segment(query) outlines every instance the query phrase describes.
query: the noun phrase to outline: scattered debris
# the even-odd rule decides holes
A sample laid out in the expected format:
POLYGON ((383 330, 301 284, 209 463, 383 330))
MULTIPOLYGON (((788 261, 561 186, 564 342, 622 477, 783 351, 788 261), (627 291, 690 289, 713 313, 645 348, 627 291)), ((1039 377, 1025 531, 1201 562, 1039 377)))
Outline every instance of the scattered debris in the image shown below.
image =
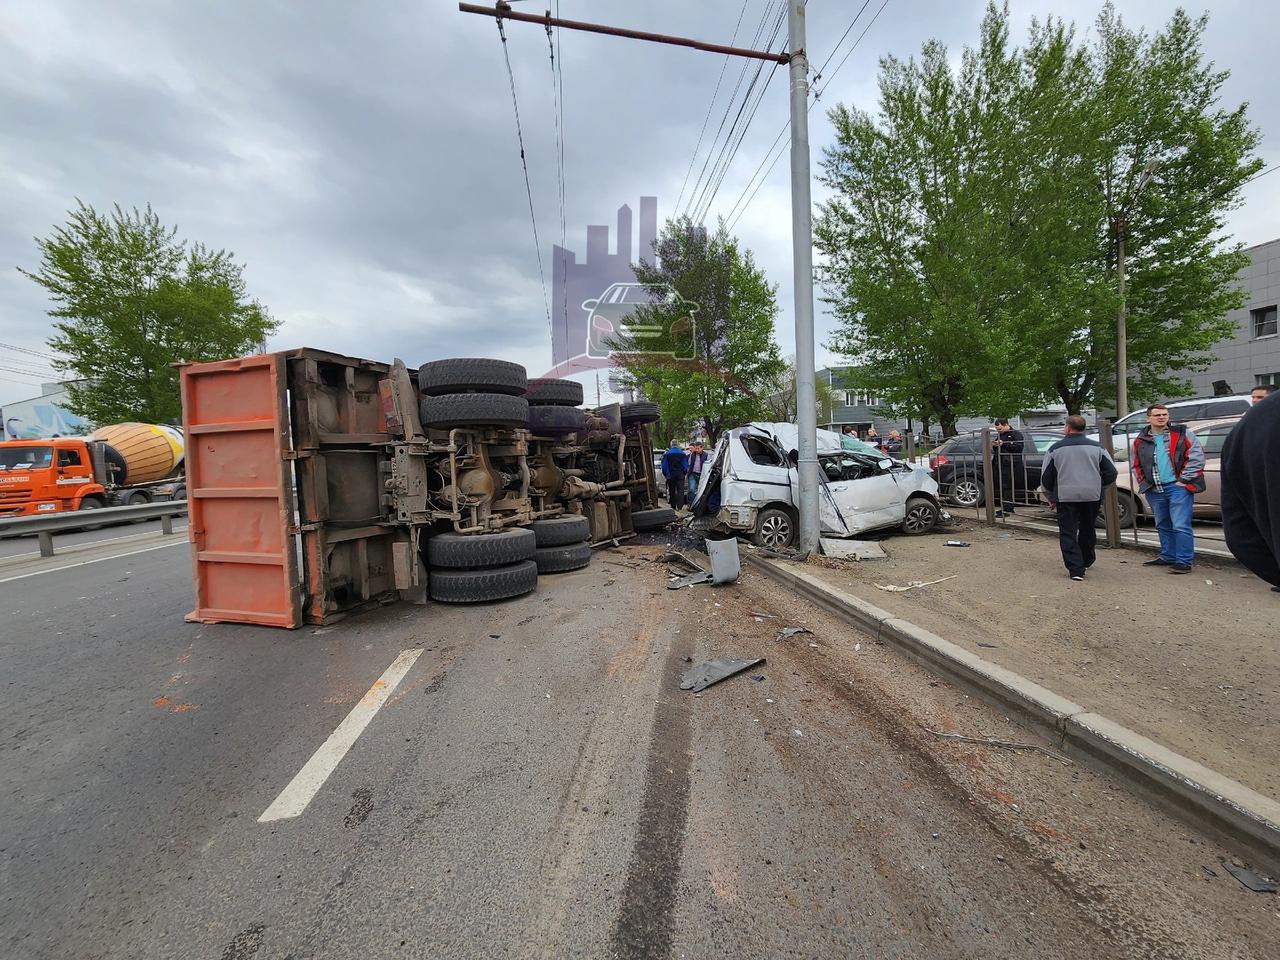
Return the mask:
POLYGON ((1219 874, 1217 872, 1206 866, 1202 866, 1202 870, 1206 877, 1207 878, 1218 878, 1219 874))
POLYGON ((812 635, 812 631, 805 627, 788 626, 783 628, 778 637, 779 641, 799 634, 808 634, 812 635))
POLYGON ((799 729, 793 729, 793 735, 799 737, 803 737, 803 732, 799 729))
POLYGON ((681 658, 682 662, 689 663, 693 662, 691 656, 683 656, 681 658))
POLYGON ((830 557, 857 561, 880 560, 888 560, 888 556, 879 542, 855 540, 841 540, 830 538, 820 538, 822 553, 830 557))
POLYGON ((490 639, 499 639, 502 637, 498 634, 490 634, 488 635, 490 639))
POLYGON ((668 589, 674 590, 686 587, 691 587, 697 584, 712 582, 712 576, 710 572, 702 571, 678 578, 668 583, 668 589))
POLYGON ((1253 892, 1266 893, 1277 893, 1276 883, 1251 869, 1241 866, 1237 866, 1234 862, 1224 859, 1220 859, 1221 865, 1241 883, 1253 892))
POLYGON ((944 546, 951 547, 969 547, 971 546, 970 542, 957 540, 949 540, 944 542, 944 546))
POLYGON ((758 620, 777 619, 777 616, 761 612, 753 611, 752 610, 751 615, 758 620))
POLYGON ((959 575, 951 575, 937 580, 925 582, 919 581, 911 581, 906 586, 874 584, 878 589, 895 592, 903 592, 943 582, 957 577, 959 575))
POLYGON ((765 663, 766 659, 743 660, 736 658, 722 658, 700 664, 685 673, 679 687, 697 693, 727 678, 752 667, 765 663))
POLYGON ((861 643, 855 643, 854 650, 856 652, 860 652, 861 647, 861 643))
POLYGON ((977 646, 985 648, 998 649, 998 645, 987 643, 981 642, 977 642, 977 646))
POLYGON ((706 544, 713 580, 716 584, 726 584, 736 582, 740 576, 741 566, 736 537, 723 540, 707 540, 706 544))
POLYGON ((1205 582, 1206 585, 1213 586, 1214 582, 1210 579, 1206 579, 1205 582))
POLYGON ((754 681, 759 682, 766 680, 765 675, 753 675, 751 679, 754 681))
POLYGON ((993 738, 977 738, 934 730, 922 724, 922 728, 930 734, 940 738, 952 740, 979 745, 992 746, 1015 750, 1026 750, 1038 752, 1067 766, 1074 765, 1070 759, 1038 745, 1001 740, 993 738))

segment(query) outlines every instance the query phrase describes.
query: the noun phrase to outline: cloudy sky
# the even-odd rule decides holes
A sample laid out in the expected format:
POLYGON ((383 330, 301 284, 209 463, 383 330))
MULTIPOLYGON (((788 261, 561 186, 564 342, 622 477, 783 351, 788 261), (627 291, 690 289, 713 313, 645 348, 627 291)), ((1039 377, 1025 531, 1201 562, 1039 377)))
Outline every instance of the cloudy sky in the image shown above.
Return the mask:
MULTIPOLYGON (((44 360, 12 347, 44 352, 50 329, 44 292, 15 269, 37 267, 33 236, 46 235, 78 197, 95 207, 151 205, 182 237, 233 250, 244 264, 251 292, 284 323, 272 347, 310 346, 384 360, 397 355, 414 364, 442 356, 496 355, 525 363, 533 376, 550 365, 550 343, 501 46, 493 20, 464 14, 443 0, 352 2, 4 0, 0 14, 0 404, 37 394, 44 360)), ((565 31, 560 41, 563 68, 567 246, 584 252, 587 223, 611 223, 617 206, 653 193, 662 219, 673 213, 724 58, 694 51, 565 31)), ((957 49, 974 40, 983 9, 981 0, 890 0, 838 74, 830 74, 881 4, 873 0, 831 64, 824 101, 874 106, 876 60, 887 53, 908 57, 932 36, 957 49)), ((1206 42, 1209 55, 1232 73, 1226 99, 1250 101, 1268 166, 1280 162, 1280 100, 1274 97, 1274 39, 1280 16, 1265 3, 1216 2, 1206 42)), ((548 282, 551 243, 560 237, 552 87, 546 34, 537 26, 510 24, 508 31, 548 282)), ((559 15, 728 43, 744 5, 737 1, 627 3, 622 0, 560 0, 559 15)), ((780 287, 779 344, 792 351, 789 176, 784 155, 734 230, 780 287)), ((788 116, 784 68, 779 68, 711 208, 712 217, 733 207, 788 116)), ((1280 237, 1279 172, 1252 183, 1231 225, 1237 238, 1249 245, 1280 237)), ((815 65, 827 59, 861 2, 810 0, 809 46, 815 65)), ((1127 22, 1158 28, 1176 5, 1164 0, 1118 0, 1127 22)), ((1062 8, 1048 0, 1010 0, 1019 35, 1032 17, 1062 8)), ((737 42, 749 41, 771 3, 747 0, 737 42)), ((820 108, 810 114, 814 161, 831 133, 820 108)), ((710 124, 715 129, 740 66, 731 61, 710 124)), ((1082 28, 1099 7, 1073 4, 1082 28)), ((557 0, 516 5, 536 13, 557 0)), ((820 342, 831 323, 819 316, 820 342)))

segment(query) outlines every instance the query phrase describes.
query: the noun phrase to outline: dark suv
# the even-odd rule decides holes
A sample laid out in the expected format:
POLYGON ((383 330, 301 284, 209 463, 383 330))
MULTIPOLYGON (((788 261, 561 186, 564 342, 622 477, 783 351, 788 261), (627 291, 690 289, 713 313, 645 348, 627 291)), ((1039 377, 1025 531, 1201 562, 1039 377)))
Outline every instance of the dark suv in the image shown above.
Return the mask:
MULTIPOLYGON (((981 432, 975 432, 951 438, 935 449, 930 457, 930 468, 932 475, 938 483, 940 495, 945 501, 961 507, 974 508, 985 505, 987 485, 983 467, 981 432)), ((1036 490, 1040 484, 1044 456, 1052 445, 1064 437, 1061 431, 1044 430, 1024 431, 1023 468, 1015 477, 1016 502, 1020 504, 1037 504, 1036 490)))

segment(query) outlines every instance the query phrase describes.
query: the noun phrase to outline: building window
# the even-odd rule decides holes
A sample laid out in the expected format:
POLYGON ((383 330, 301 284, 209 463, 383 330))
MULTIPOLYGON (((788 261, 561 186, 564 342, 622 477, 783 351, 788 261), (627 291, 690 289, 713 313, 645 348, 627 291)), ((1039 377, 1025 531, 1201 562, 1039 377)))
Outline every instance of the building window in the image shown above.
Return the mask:
POLYGON ((1271 385, 1280 387, 1280 372, 1265 374, 1259 374, 1255 375, 1255 386, 1264 386, 1271 385))
POLYGON ((844 404, 847 406, 854 406, 858 404, 858 394, 854 391, 846 391, 844 395, 844 404))
POLYGON ((1251 314, 1254 339, 1266 336, 1273 336, 1277 334, 1277 305, 1250 310, 1251 314))

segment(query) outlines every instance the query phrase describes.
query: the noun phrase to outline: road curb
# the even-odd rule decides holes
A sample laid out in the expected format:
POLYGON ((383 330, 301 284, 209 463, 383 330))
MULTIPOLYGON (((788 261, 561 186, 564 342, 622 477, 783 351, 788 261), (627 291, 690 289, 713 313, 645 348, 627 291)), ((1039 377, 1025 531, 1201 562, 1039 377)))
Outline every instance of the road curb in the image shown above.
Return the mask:
POLYGON ((1119 775, 1142 794, 1158 802, 1177 815, 1253 857, 1268 870, 1280 871, 1280 803, 1238 782, 1043 687, 1038 684, 850 594, 837 589, 786 562, 747 555, 746 564, 873 637, 891 644, 928 668, 1035 723, 1061 740, 1065 749, 1075 748, 1119 775))

